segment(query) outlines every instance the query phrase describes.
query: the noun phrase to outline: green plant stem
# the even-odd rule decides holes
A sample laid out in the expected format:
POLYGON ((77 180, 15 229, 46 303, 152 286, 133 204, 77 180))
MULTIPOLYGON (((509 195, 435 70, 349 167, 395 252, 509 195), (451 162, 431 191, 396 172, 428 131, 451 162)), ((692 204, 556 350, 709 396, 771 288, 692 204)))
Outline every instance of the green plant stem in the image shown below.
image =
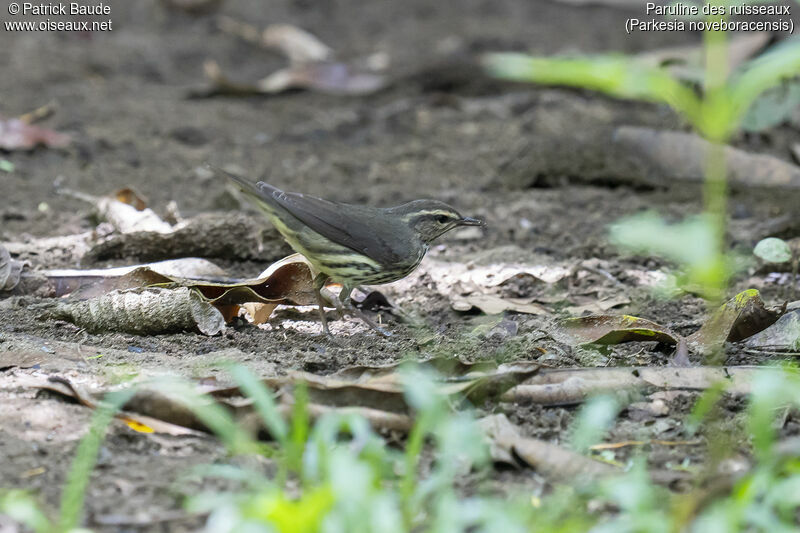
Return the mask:
MULTIPOLYGON (((704 33, 705 71, 703 109, 702 132, 711 143, 705 160, 704 207, 713 229, 716 261, 716 268, 720 275, 713 277, 716 286, 709 292, 713 295, 707 302, 712 309, 720 304, 728 281, 725 266, 725 234, 727 219, 727 168, 725 156, 725 144, 735 126, 726 89, 726 85, 729 72, 728 44, 725 32, 708 29, 704 33)), ((723 21, 725 16, 708 16, 708 22, 723 21)))
POLYGON ((68 531, 78 526, 90 477, 96 461, 99 449, 104 438, 106 429, 122 406, 131 398, 135 390, 130 389, 123 391, 108 394, 93 416, 89 431, 80 441, 77 452, 70 469, 64 489, 62 493, 60 514, 57 531, 68 531))
POLYGON ((400 495, 403 507, 403 516, 405 529, 409 531, 412 530, 413 522, 414 518, 413 513, 416 508, 412 501, 416 484, 418 463, 426 435, 428 434, 431 420, 430 412, 425 411, 420 413, 407 439, 404 460, 404 474, 400 484, 400 495))

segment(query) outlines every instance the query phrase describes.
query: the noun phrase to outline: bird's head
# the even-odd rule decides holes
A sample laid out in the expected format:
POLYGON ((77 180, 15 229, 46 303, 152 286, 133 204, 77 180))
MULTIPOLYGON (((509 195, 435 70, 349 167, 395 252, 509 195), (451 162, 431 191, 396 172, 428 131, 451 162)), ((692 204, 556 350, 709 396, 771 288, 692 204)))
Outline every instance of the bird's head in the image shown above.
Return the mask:
POLYGON ((486 226, 482 220, 463 216, 452 207, 442 202, 434 200, 418 200, 393 208, 406 222, 411 229, 426 245, 453 228, 461 226, 486 226))

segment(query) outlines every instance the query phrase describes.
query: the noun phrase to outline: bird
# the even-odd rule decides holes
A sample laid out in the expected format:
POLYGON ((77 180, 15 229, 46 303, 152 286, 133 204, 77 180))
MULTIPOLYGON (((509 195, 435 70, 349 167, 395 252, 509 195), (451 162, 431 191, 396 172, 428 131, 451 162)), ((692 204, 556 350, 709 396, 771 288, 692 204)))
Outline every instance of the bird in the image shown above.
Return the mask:
POLYGON ((318 304, 323 333, 332 338, 324 310, 325 301, 320 291, 329 280, 343 285, 337 301, 330 301, 342 315, 346 307, 373 329, 386 337, 391 335, 350 303, 350 296, 353 289, 361 285, 378 285, 397 281, 407 276, 417 268, 434 240, 454 228, 465 226, 485 226, 485 222, 480 219, 461 215, 455 208, 441 201, 429 199, 414 200, 394 207, 383 208, 335 202, 300 193, 287 192, 262 181, 255 182, 210 165, 213 171, 230 179, 252 200, 294 250, 305 257, 318 272, 313 281, 313 288, 318 304))

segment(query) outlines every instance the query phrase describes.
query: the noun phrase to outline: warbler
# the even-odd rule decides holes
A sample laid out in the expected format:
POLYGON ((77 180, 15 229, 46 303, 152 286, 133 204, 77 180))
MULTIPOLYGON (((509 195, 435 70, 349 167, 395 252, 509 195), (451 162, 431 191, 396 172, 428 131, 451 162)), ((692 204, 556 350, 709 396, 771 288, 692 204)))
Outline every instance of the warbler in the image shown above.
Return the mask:
POLYGON ((215 167, 211 167, 237 184, 258 206, 295 251, 303 255, 319 272, 313 283, 324 333, 330 336, 321 290, 329 280, 343 285, 338 302, 331 302, 343 313, 342 304, 377 331, 385 335, 390 335, 350 303, 350 294, 356 286, 384 284, 399 280, 410 274, 420 263, 433 240, 445 233, 459 226, 485 226, 481 219, 462 216, 456 209, 441 201, 425 199, 415 200, 395 207, 381 208, 334 202, 298 193, 285 192, 262 181, 255 183, 215 167))

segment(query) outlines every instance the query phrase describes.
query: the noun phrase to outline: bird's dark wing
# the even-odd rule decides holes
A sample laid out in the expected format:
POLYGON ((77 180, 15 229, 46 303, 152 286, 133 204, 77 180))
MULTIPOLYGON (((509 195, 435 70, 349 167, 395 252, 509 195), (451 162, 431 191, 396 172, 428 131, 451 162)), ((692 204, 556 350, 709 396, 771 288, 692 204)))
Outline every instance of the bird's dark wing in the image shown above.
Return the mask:
POLYGON ((369 207, 341 204, 297 193, 287 193, 264 182, 254 183, 246 179, 209 165, 212 170, 227 177, 236 183, 248 194, 254 196, 274 209, 280 209, 288 213, 310 229, 338 244, 351 249, 383 264, 395 264, 407 260, 409 253, 414 252, 404 238, 410 238, 409 231, 403 224, 396 228, 382 215, 385 210, 369 207), (387 242, 382 236, 391 237, 393 244, 387 242))
POLYGON ((337 203, 298 193, 286 193, 261 181, 257 185, 263 196, 269 196, 284 209, 311 229, 334 242, 351 249, 383 264, 392 264, 404 261, 406 243, 402 240, 406 227, 392 228, 391 221, 386 219, 382 209, 337 203), (384 236, 392 239, 393 245, 385 240, 384 236))

